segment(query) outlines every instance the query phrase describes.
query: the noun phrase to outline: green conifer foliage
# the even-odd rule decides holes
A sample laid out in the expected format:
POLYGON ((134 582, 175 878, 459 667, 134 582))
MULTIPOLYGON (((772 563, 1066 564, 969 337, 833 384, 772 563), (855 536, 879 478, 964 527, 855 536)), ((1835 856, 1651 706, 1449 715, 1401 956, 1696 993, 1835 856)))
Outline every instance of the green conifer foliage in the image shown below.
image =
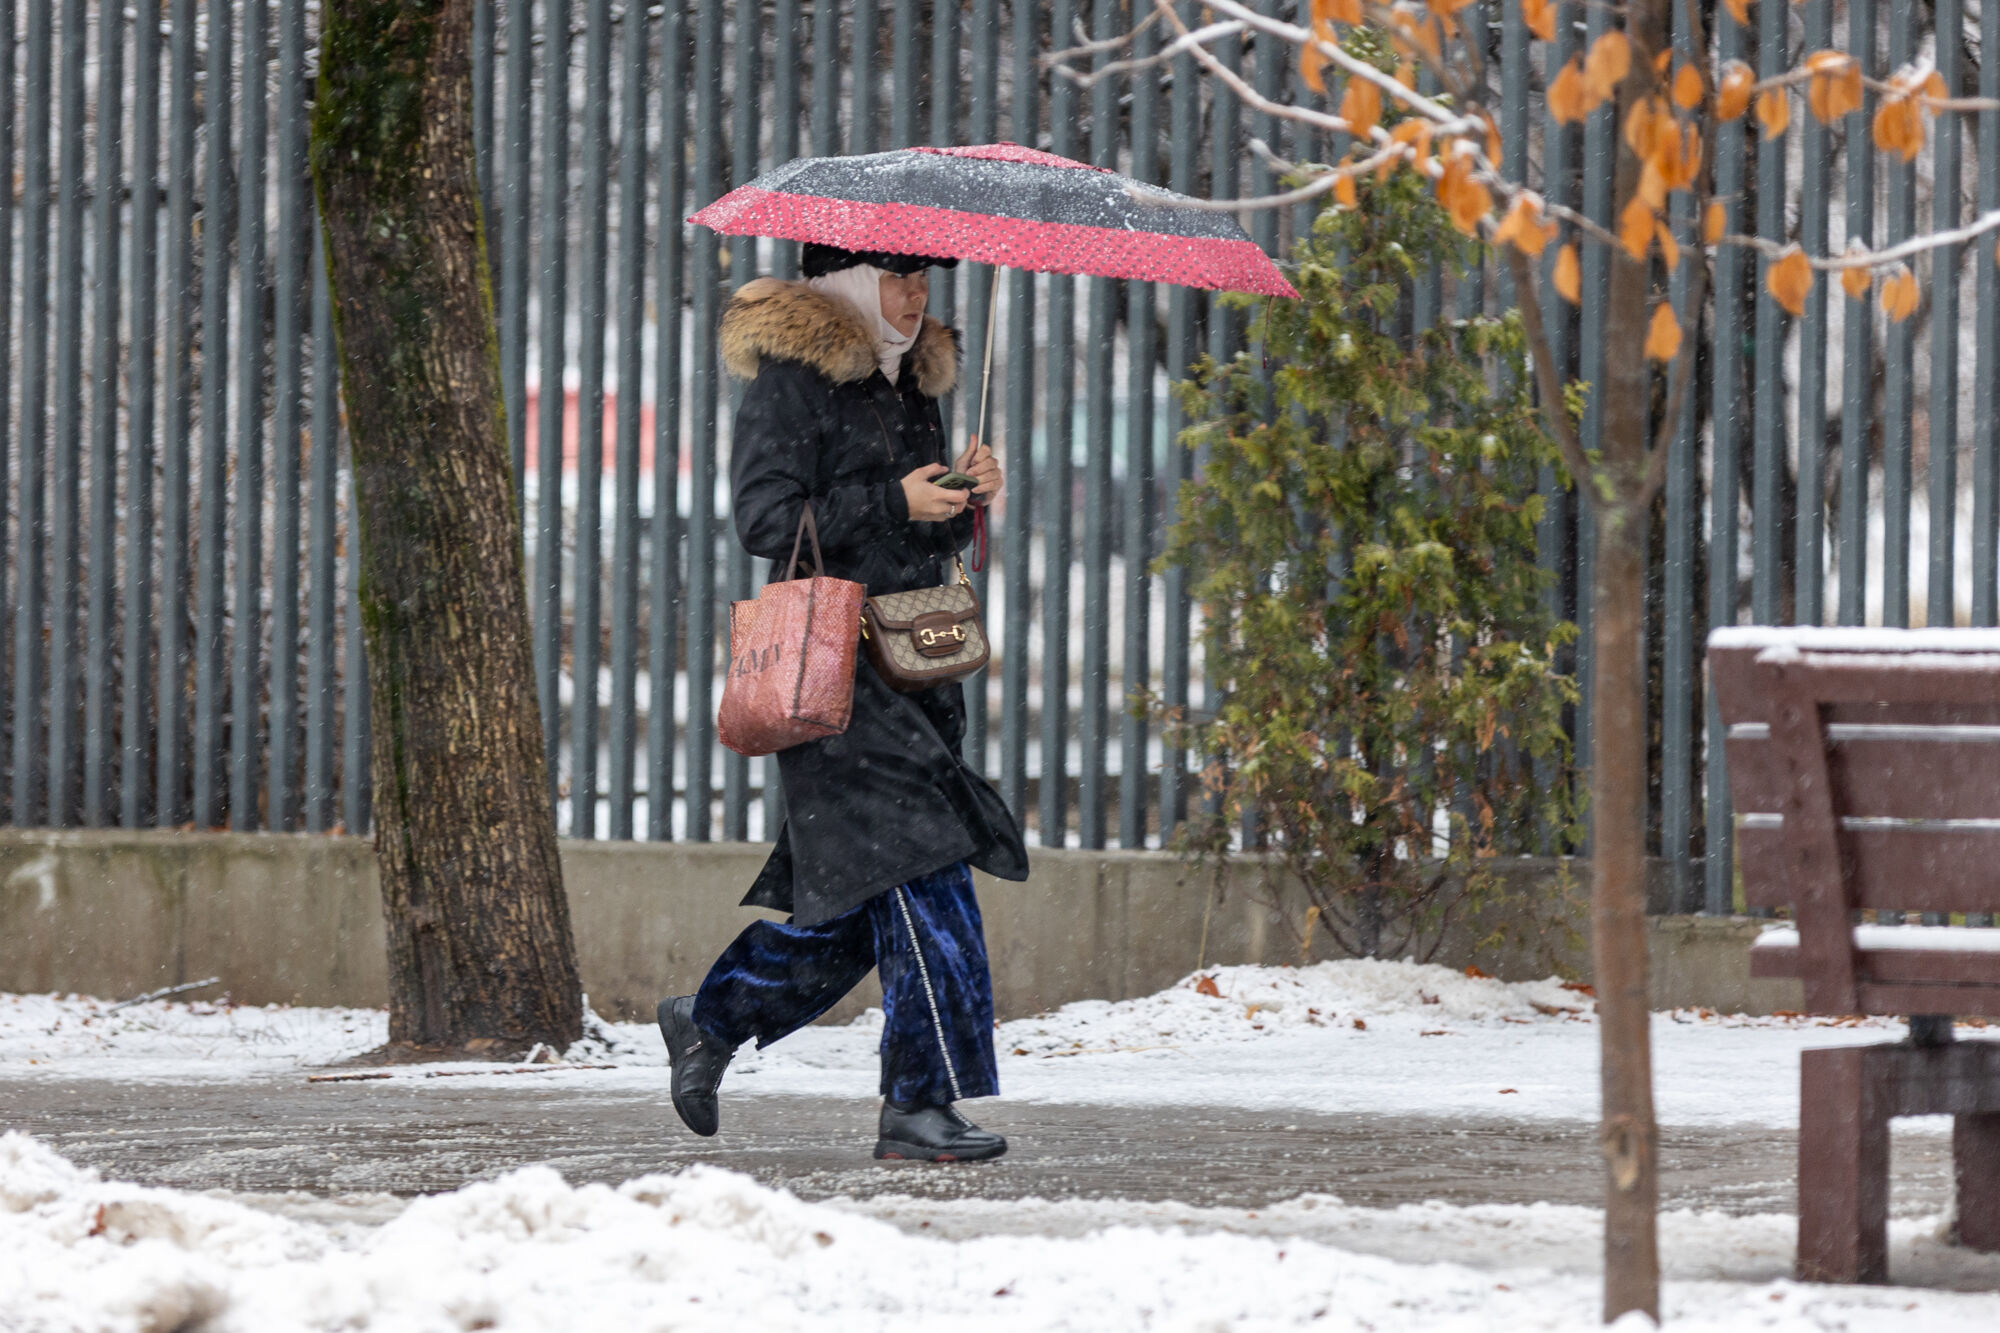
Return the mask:
POLYGON ((1578 692, 1558 663, 1576 630, 1550 611, 1550 575, 1536 566, 1537 476, 1560 461, 1535 419, 1518 317, 1455 319, 1412 333, 1411 282, 1436 262, 1460 273, 1482 262, 1481 247, 1459 235, 1414 175, 1362 185, 1357 208, 1326 209, 1292 255, 1301 302, 1276 302, 1250 320, 1260 343, 1225 365, 1204 364, 1181 390, 1192 424, 1179 443, 1198 454, 1162 564, 1184 565, 1203 616, 1204 666, 1221 701, 1214 713, 1166 718, 1172 733, 1201 758, 1207 801, 1182 829, 1184 850, 1225 855, 1247 819, 1282 877, 1292 927, 1343 953, 1427 955, 1452 914, 1484 891, 1493 856, 1534 850, 1539 838, 1569 836, 1576 820, 1564 719, 1578 692))

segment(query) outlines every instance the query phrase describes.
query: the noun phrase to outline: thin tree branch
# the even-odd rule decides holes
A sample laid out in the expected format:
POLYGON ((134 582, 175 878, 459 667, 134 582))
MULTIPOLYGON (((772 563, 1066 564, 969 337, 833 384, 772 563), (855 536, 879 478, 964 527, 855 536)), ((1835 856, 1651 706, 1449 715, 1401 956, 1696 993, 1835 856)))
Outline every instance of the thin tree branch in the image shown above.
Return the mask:
POLYGON ((1041 65, 1054 70, 1080 87, 1089 88, 1102 79, 1169 62, 1193 47, 1246 31, 1248 25, 1235 21, 1218 22, 1195 30, 1181 29, 1183 35, 1151 55, 1108 64, 1099 69, 1087 71, 1076 70, 1066 62, 1094 53, 1099 48, 1107 49, 1129 43, 1144 26, 1158 18, 1156 14, 1123 36, 1041 57, 1041 65))
POLYGON ((1544 416, 1577 490, 1588 492, 1594 504, 1593 470, 1569 413, 1543 319, 1536 284, 1538 280, 1528 255, 1516 246, 1505 247, 1532 360, 1544 416))

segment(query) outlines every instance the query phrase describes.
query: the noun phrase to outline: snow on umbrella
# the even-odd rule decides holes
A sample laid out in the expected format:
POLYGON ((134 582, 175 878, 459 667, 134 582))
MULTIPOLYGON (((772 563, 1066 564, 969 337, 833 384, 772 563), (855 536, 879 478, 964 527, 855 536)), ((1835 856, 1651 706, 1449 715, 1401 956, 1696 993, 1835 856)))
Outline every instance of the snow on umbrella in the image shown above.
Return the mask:
MULTIPOLYGON (((861 250, 955 259, 1046 272, 1146 281, 1298 299, 1298 293, 1231 213, 1193 206, 1189 197, 1084 163, 1006 142, 948 148, 916 147, 868 155, 798 159, 727 193, 687 219, 723 234, 773 237, 861 250)), ((984 437, 997 302, 991 302, 975 441, 984 437)))
POLYGON ((868 155, 798 159, 733 190, 687 219, 721 233, 782 238, 845 248, 957 259, 1045 272, 1127 279, 1295 298, 1299 295, 1231 213, 1182 206, 1188 197, 1080 162, 1009 143, 948 148, 918 147, 868 155))

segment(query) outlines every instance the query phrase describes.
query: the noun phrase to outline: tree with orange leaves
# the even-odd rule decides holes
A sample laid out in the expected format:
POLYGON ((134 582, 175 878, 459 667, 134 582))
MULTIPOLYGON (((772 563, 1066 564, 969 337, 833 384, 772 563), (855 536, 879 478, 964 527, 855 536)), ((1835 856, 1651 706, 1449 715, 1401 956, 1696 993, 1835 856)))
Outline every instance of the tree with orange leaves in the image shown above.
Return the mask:
MULTIPOLYGON (((1705 53, 1699 61, 1682 58, 1670 38, 1673 0, 1609 2, 1594 41, 1565 60, 1554 50, 1562 19, 1557 0, 1517 0, 1525 29, 1545 47, 1545 110, 1561 125, 1609 114, 1616 125, 1610 223, 1550 202, 1522 170, 1506 174, 1481 51, 1460 22, 1470 0, 1311 0, 1308 24, 1288 23, 1243 0, 1205 0, 1203 26, 1191 29, 1174 0, 1152 0, 1153 17, 1172 32, 1154 55, 1074 77, 1087 80, 1187 56, 1254 113, 1283 118, 1351 145, 1338 163, 1280 164, 1261 143, 1252 146, 1299 182, 1284 195, 1213 202, 1233 211, 1293 204, 1323 194, 1352 207, 1356 177, 1410 171, 1427 179, 1457 228, 1486 239, 1509 267, 1528 338, 1543 418, 1595 520, 1591 771, 1593 948, 1602 1047, 1600 1140, 1606 1166, 1605 1320, 1639 1309, 1658 1319, 1657 1130, 1652 1098, 1644 887, 1647 771, 1643 644, 1644 524, 1661 484, 1696 362, 1693 328, 1707 302, 1711 261, 1726 246, 1757 251, 1764 259, 1763 286, 1777 306, 1798 317, 1817 282, 1836 280, 1853 303, 1875 296, 1889 320, 1909 320, 1920 300, 1910 262, 1925 251, 2000 232, 2000 212, 1877 250, 1855 243, 1838 253, 1812 254, 1801 244, 1731 231, 1732 200, 1717 197, 1712 177, 1718 134, 1749 116, 1761 140, 1776 141, 1810 119, 1827 126, 1861 109, 1869 91, 1879 100, 1871 126, 1874 149, 1907 163, 1923 152, 1936 116, 2000 108, 1987 100, 1960 97, 1922 60, 1879 80, 1841 49, 1811 50, 1780 74, 1762 76, 1741 60, 1710 61, 1706 35, 1696 30, 1679 48, 1705 53), (1586 452, 1545 324, 1536 264, 1548 262, 1550 287, 1572 305, 1582 296, 1581 240, 1605 249, 1603 370, 1585 390, 1598 414, 1600 451, 1586 452), (1263 95, 1208 48, 1244 36, 1290 43, 1308 96, 1287 103, 1263 95), (1386 41, 1399 63, 1386 70, 1368 57, 1386 41), (1679 305, 1669 299, 1670 281, 1685 279, 1679 305)), ((1747 25, 1752 7, 1784 0, 1723 0, 1734 22, 1747 25)), ((1689 3, 1681 13, 1698 28, 1702 8, 1689 3)))

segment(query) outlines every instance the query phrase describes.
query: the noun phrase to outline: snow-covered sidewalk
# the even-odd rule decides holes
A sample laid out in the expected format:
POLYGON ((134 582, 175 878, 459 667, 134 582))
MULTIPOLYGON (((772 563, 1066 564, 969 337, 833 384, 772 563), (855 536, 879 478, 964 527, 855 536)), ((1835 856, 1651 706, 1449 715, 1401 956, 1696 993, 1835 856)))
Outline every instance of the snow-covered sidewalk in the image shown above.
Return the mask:
MULTIPOLYGON (((1305 967, 1226 967, 1198 974, 1152 996, 1120 1002, 1087 1001, 1002 1025, 996 1033, 1003 1095, 1009 1102, 1243 1108, 1589 1121, 1596 1116, 1597 1038, 1590 995, 1555 980, 1515 984, 1407 962, 1345 961, 1305 967)), ((155 1002, 115 1011, 91 998, 0 995, 0 1081, 17 1078, 197 1081, 297 1077, 384 1041, 387 1021, 379 1011, 232 1007, 226 1004, 155 1002)), ((1676 1012, 1655 1016, 1655 1060, 1660 1118, 1666 1125, 1796 1125, 1798 1053, 1810 1046, 1885 1039, 1902 1030, 1894 1019, 1848 1023, 1676 1012)), ((728 1095, 872 1096, 881 1017, 875 1011, 849 1025, 809 1028, 765 1050, 740 1052, 725 1085, 728 1095)), ((535 1080, 583 1092, 610 1087, 658 1087, 666 1057, 652 1026, 604 1024, 567 1056, 572 1063, 613 1067, 564 1071, 535 1080)), ((448 1071, 416 1067, 390 1075, 416 1081, 448 1071)))
MULTIPOLYGON (((1597 1327, 1596 1214, 1584 1208, 1448 1208, 1435 1204, 1372 1212, 1309 1196, 1256 1214, 1158 1204, 939 1204, 905 1198, 811 1204, 714 1167, 575 1189, 542 1167, 413 1202, 381 1226, 296 1221, 231 1200, 101 1181, 26 1136, 0 1135, 0 1327, 11 1333, 119 1333, 199 1328, 206 1333, 289 1333, 293 1330, 829 1330, 932 1326, 971 1330, 1371 1330, 1587 1330, 1597 1327), (949 1239, 953 1214, 977 1207, 1012 1209, 1013 1233, 949 1239)), ((1789 1282, 1789 1219, 1670 1214, 1665 1220, 1666 1312, 1675 1327, 1693 1330, 1865 1330, 1953 1333, 2000 1326, 2000 1294, 1927 1290, 1805 1287, 1789 1282)), ((1892 1260, 1900 1276, 1966 1287, 2000 1286, 2000 1262, 1947 1249, 1934 1221, 1896 1225, 1892 1260)))

